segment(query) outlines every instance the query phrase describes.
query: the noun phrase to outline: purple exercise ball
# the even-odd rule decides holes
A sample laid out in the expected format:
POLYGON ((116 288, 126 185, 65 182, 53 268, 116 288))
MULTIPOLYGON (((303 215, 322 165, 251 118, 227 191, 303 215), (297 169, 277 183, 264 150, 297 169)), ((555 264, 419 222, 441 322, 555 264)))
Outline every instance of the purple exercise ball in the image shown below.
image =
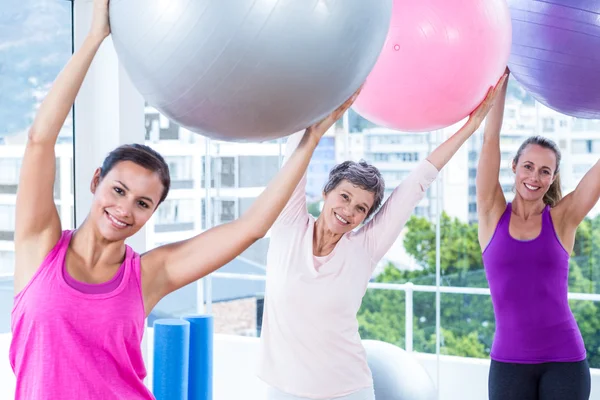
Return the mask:
POLYGON ((513 32, 513 41, 509 67, 513 76, 536 100, 554 110, 577 118, 600 119, 600 0, 507 0, 511 13, 513 32))

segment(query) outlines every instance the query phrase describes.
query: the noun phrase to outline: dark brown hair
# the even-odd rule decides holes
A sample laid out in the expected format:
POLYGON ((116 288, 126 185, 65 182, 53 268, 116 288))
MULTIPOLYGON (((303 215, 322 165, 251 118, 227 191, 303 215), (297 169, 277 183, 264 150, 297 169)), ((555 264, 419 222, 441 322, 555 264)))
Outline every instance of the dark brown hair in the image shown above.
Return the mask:
POLYGON ((125 161, 130 161, 153 172, 157 173, 163 186, 163 192, 157 206, 165 200, 168 194, 170 187, 170 175, 168 166, 163 157, 157 152, 148 146, 139 144, 127 144, 118 147, 109 153, 103 162, 100 174, 101 179, 105 177, 116 164, 125 161))

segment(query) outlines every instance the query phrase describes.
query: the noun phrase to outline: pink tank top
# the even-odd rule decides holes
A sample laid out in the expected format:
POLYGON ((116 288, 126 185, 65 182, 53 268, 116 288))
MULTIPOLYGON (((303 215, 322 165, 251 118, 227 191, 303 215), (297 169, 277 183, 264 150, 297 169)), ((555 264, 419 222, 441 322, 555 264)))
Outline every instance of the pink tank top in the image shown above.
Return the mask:
POLYGON ((61 238, 45 259, 27 286, 15 297, 11 322, 13 336, 9 356, 16 379, 15 399, 92 400, 110 400, 114 399, 145 400, 155 398, 142 382, 146 375, 141 348, 141 342, 144 330, 145 316, 140 280, 140 257, 128 246, 122 268, 122 276, 118 285, 111 292, 99 293, 82 292, 68 283, 63 272, 65 257, 73 231, 64 231, 61 238))

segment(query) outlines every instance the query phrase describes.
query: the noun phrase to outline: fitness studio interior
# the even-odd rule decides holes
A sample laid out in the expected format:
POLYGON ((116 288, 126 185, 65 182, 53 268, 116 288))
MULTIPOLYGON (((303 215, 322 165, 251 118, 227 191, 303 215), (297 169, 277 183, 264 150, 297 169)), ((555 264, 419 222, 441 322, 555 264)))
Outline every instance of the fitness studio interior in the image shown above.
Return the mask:
POLYGON ((0 27, 0 399, 339 400, 471 400, 600 399, 600 1, 579 0, 2 0, 0 27))

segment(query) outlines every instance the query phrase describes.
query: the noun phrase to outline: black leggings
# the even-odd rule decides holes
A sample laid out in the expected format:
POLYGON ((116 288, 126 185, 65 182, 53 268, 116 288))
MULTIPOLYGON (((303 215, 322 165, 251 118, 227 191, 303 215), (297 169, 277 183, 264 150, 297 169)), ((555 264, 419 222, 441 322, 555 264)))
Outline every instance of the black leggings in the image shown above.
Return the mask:
POLYGON ((492 360, 489 374, 488 387, 490 400, 588 400, 590 396, 591 386, 590 370, 587 360, 576 362, 554 362, 538 364, 527 364, 505 363, 492 360))

